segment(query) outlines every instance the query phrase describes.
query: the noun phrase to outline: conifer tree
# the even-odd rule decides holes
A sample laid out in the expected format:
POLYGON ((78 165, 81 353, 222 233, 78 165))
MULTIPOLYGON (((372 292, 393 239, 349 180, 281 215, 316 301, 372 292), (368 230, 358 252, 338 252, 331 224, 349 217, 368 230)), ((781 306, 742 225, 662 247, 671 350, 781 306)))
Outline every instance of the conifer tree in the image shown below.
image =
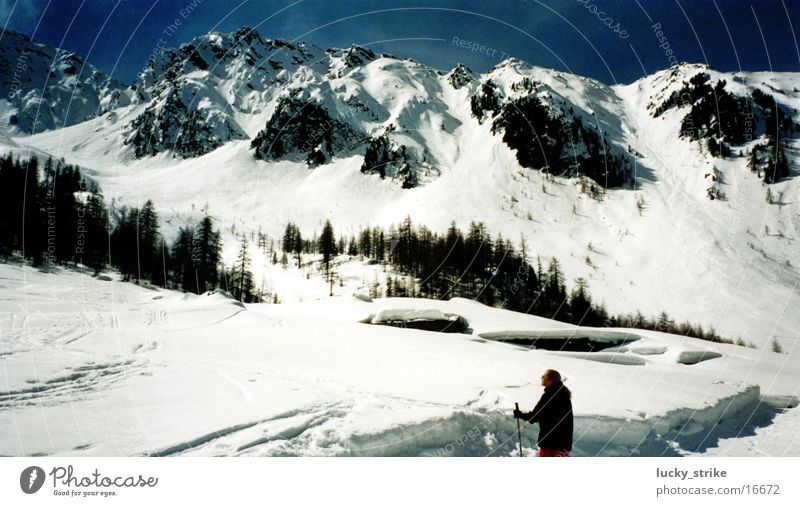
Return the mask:
POLYGON ((319 250, 322 255, 322 263, 326 279, 331 286, 331 292, 332 290, 333 277, 331 267, 333 258, 337 254, 338 250, 336 239, 332 225, 328 219, 326 221, 319 239, 318 246, 319 250))
POLYGON ((172 255, 173 281, 174 286, 185 291, 200 292, 197 288, 198 283, 196 278, 197 274, 197 267, 193 250, 195 241, 194 229, 189 226, 185 226, 178 229, 178 234, 171 248, 172 255))
POLYGON ((596 321, 593 304, 587 289, 587 281, 583 278, 578 278, 570 296, 569 304, 571 312, 571 323, 578 325, 595 325, 596 321))
POLYGON ((546 276, 543 283, 543 294, 544 316, 551 318, 562 320, 566 320, 569 313, 568 309, 566 289, 564 283, 563 277, 558 260, 553 257, 549 264, 546 276))
POLYGON ((16 211, 24 216, 21 236, 23 256, 32 259, 34 266, 42 263, 45 257, 46 245, 44 240, 45 226, 45 217, 42 202, 40 198, 41 194, 39 183, 38 166, 38 161, 37 157, 32 157, 19 168, 24 168, 24 180, 22 202, 22 208, 16 211))
POLYGON ((16 225, 14 217, 15 207, 15 190, 19 188, 17 185, 17 175, 11 154, 0 158, 0 252, 6 260, 15 248, 16 229, 16 225))
POLYGON ((195 277, 195 284, 193 288, 198 294, 215 289, 219 286, 218 268, 220 263, 221 255, 221 241, 219 232, 214 229, 212 218, 207 213, 199 224, 194 235, 195 239, 195 243, 192 249, 193 262, 196 270, 195 277))
POLYGON ((135 208, 122 207, 119 211, 114 210, 115 216, 115 224, 111 235, 110 242, 111 246, 109 254, 109 262, 117 267, 123 276, 123 281, 127 281, 133 278, 138 279, 138 266, 137 225, 139 211, 135 208))
POLYGON ((371 257, 373 253, 372 244, 372 235, 371 231, 369 227, 368 227, 360 231, 359 238, 359 242, 358 247, 360 254, 367 257, 371 257))
POLYGON ((244 302, 255 302, 254 293, 255 285, 253 275, 251 271, 251 261, 249 253, 249 246, 246 236, 243 235, 241 239, 240 248, 237 258, 232 270, 230 283, 232 295, 238 300, 244 302))
POLYGON ((84 218, 85 238, 82 244, 77 244, 78 260, 94 270, 95 275, 99 274, 109 260, 108 255, 109 233, 109 219, 108 210, 102 195, 98 189, 89 196, 83 211, 84 218))
POLYGON ((158 217, 153 202, 148 198, 138 215, 137 232, 139 262, 138 277, 148 279, 154 284, 161 285, 165 284, 163 264, 163 256, 165 248, 159 230, 158 217))
POLYGON ((301 254, 304 248, 302 236, 298 227, 293 223, 289 222, 286 227, 283 238, 283 251, 288 254, 294 253, 296 257, 297 267, 301 267, 301 254))

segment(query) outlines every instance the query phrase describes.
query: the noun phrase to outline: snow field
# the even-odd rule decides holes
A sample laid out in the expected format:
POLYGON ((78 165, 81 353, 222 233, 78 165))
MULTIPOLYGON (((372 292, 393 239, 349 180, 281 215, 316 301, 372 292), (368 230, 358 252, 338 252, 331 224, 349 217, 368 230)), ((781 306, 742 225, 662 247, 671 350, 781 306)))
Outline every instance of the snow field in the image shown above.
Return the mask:
MULTIPOLYGON (((739 455, 799 455, 800 443, 780 426, 796 423, 795 409, 782 407, 797 404, 797 364, 785 355, 644 331, 617 329, 582 329, 528 315, 490 308, 469 300, 376 299, 370 303, 351 296, 320 297, 296 303, 243 305, 221 293, 192 295, 98 279, 71 270, 38 271, 12 263, 0 265, 0 296, 5 300, 0 319, 0 427, 1 455, 513 455, 517 431, 510 413, 515 401, 528 410, 542 393, 535 380, 546 367, 561 370, 575 395, 575 455, 679 455, 715 453, 739 455), (585 359, 593 354, 538 350, 479 337, 484 334, 550 334, 637 335, 639 339, 596 355, 636 358, 640 365, 585 359), (446 334, 360 323, 368 316, 386 311, 396 317, 454 313, 468 319, 473 334, 446 334), (686 351, 720 354, 691 366, 679 361, 686 351), (779 433, 784 444, 774 445, 779 433)), ((523 428, 524 446, 534 449, 537 428, 523 428)))

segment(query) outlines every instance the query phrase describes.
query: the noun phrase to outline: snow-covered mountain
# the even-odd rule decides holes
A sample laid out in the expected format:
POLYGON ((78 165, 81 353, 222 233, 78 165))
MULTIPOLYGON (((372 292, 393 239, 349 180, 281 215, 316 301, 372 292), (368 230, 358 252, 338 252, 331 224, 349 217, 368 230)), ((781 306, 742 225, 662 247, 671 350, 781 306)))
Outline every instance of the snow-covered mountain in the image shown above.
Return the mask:
POLYGON ((110 78, 77 55, 34 40, 23 34, 7 30, 0 37, 0 122, 13 132, 28 134, 61 128, 83 122, 129 103, 129 93, 123 84, 110 78))
POLYGON ((798 74, 745 72, 721 73, 700 65, 678 65, 626 85, 612 85, 510 59, 481 75, 461 65, 445 73, 415 61, 377 53, 362 47, 323 50, 306 44, 267 39, 246 27, 230 34, 210 33, 175 49, 166 49, 150 61, 129 90, 88 121, 7 141, 82 165, 111 199, 135 205, 151 197, 171 230, 205 204, 222 223, 278 236, 289 219, 311 234, 328 217, 342 234, 356 233, 365 224, 389 226, 406 216, 441 231, 453 220, 462 224, 477 219, 507 237, 525 237, 536 255, 559 257, 568 279, 587 278, 593 295, 615 313, 640 309, 649 315, 666 308, 674 317, 713 325, 722 335, 760 344, 794 338, 800 317, 795 310, 800 211, 797 178, 798 74), (773 170, 784 161, 786 175, 773 170))

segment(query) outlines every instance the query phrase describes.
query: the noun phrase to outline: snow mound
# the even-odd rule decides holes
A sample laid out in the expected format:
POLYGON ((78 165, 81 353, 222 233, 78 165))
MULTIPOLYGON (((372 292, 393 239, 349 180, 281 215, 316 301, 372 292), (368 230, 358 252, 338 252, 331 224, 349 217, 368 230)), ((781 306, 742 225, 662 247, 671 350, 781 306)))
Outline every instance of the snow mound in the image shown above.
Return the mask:
POLYGON ((587 360, 618 365, 631 365, 635 366, 646 365, 647 362, 641 357, 622 354, 620 353, 568 353, 567 356, 587 360))
POLYGON ((630 352, 637 354, 642 355, 662 355, 666 353, 669 347, 666 346, 640 346, 628 348, 630 352))
POLYGON ((479 337, 490 340, 525 346, 530 348, 543 349, 554 351, 586 351, 591 352, 619 346, 640 340, 640 336, 628 332, 608 331, 599 331, 592 329, 577 328, 561 330, 515 330, 484 332, 479 337))
POLYGON ((204 302, 208 302, 213 303, 213 301, 224 301, 241 308, 245 308, 245 304, 237 299, 230 293, 220 288, 218 288, 212 291, 208 291, 203 294, 205 298, 204 302))
POLYGON ((396 327, 447 333, 470 333, 469 324, 466 319, 457 314, 445 313, 438 309, 400 308, 387 308, 379 311, 369 322, 373 324, 394 326, 396 327))
POLYGON ((215 290, 205 292, 204 295, 208 297, 219 296, 223 297, 223 298, 235 300, 234 296, 228 292, 220 288, 216 288, 215 290))
POLYGON ((763 403, 776 409, 790 409, 795 408, 800 404, 800 400, 798 397, 789 395, 784 396, 778 395, 773 396, 763 395, 761 399, 763 403))
POLYGON ((686 365, 692 365, 709 360, 722 357, 721 353, 705 350, 686 350, 680 352, 678 355, 677 362, 686 365))
POLYGON ((376 314, 372 321, 374 323, 382 323, 399 321, 432 320, 432 321, 441 320, 456 321, 457 315, 446 316, 441 310, 433 309, 383 309, 376 314))
POLYGON ((353 298, 354 298, 361 301, 370 303, 374 301, 373 300, 368 294, 365 294, 361 292, 354 292, 353 294, 353 298))

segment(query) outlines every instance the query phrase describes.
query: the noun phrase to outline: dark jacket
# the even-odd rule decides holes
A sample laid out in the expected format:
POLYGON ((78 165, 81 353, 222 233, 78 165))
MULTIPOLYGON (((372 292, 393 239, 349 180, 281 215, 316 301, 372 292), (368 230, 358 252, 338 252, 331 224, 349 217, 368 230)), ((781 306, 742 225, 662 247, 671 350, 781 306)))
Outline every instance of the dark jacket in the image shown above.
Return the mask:
POLYGON ((539 423, 540 428, 538 442, 539 448, 546 448, 571 451, 573 435, 573 416, 569 390, 564 385, 558 385, 545 390, 540 400, 531 412, 522 414, 521 418, 531 423, 539 423))

